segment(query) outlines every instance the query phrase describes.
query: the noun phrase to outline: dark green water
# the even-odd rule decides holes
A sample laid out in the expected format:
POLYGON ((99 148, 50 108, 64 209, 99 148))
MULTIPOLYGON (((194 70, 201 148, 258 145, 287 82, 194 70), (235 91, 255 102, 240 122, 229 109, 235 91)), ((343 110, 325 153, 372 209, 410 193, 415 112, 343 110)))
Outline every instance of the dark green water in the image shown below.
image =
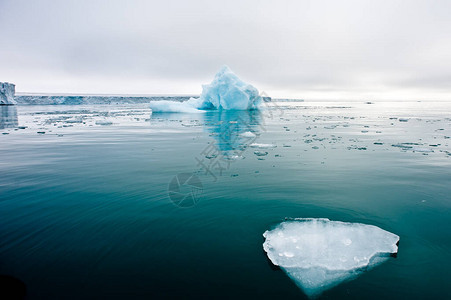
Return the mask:
POLYGON ((14 276, 26 283, 29 299, 210 298, 306 298, 300 289, 280 270, 271 265, 262 248, 263 232, 288 217, 317 217, 375 225, 401 236, 398 256, 353 280, 326 291, 320 299, 400 299, 450 298, 449 279, 451 264, 451 118, 451 103, 414 103, 321 103, 280 103, 264 113, 237 112, 198 114, 152 114, 145 106, 33 106, 2 109, 2 123, 13 128, 0 128, 0 147, 0 274, 14 276), (204 187, 196 195, 194 206, 178 207, 168 196, 168 184, 179 173, 195 173, 204 187), (255 143, 275 144, 276 148, 257 149, 249 147, 249 140, 240 133, 251 131, 257 134, 255 143), (198 161, 212 166, 207 174, 198 161), (222 169, 212 167, 219 157, 222 169), (98 120, 114 123, 103 127, 98 120), (216 158, 210 151, 218 148, 216 158), (242 156, 235 159, 236 150, 242 156))

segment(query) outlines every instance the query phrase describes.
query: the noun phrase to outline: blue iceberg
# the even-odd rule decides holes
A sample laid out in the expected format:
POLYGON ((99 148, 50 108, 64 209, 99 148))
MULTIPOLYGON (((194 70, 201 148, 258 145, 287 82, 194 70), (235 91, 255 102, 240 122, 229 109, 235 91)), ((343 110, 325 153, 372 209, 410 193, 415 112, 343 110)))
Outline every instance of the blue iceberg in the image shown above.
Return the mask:
POLYGON ((202 95, 198 98, 191 98, 187 101, 183 102, 163 101, 151 101, 150 106, 153 112, 184 112, 189 113, 200 112, 210 110, 252 110, 259 109, 263 101, 257 89, 253 86, 241 80, 237 75, 232 72, 228 66, 223 66, 217 73, 211 83, 203 86, 202 95))

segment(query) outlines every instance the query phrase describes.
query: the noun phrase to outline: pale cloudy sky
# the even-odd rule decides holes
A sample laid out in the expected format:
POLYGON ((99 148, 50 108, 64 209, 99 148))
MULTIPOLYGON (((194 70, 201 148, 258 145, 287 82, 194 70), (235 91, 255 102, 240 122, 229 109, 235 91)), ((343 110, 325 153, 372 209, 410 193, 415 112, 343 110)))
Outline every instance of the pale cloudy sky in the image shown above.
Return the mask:
POLYGON ((180 1, 56 0, 0 0, 0 81, 14 82, 18 92, 134 94, 197 94, 201 92, 201 84, 208 83, 220 67, 226 64, 245 80, 271 96, 310 99, 402 99, 423 100, 432 99, 451 100, 451 0, 371 1, 300 1, 180 1))

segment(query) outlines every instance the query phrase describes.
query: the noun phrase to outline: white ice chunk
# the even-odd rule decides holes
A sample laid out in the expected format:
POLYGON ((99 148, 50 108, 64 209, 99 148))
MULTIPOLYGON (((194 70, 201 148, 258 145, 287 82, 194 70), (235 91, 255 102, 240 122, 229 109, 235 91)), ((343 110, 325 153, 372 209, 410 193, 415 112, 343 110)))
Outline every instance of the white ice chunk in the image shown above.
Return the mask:
POLYGON ((354 278, 364 271, 377 265, 388 259, 391 254, 397 253, 399 236, 372 225, 334 221, 326 219, 294 219, 280 223, 275 229, 264 232, 265 241, 263 247, 272 263, 282 268, 308 296, 315 296, 328 289, 344 281, 354 278))
POLYGON ((152 113, 159 112, 166 112, 189 113, 201 113, 202 111, 198 109, 198 103, 197 99, 193 98, 189 100, 184 102, 170 101, 167 100, 153 101, 150 102, 150 107, 152 111, 152 113))
POLYGON ((249 145, 252 148, 258 148, 263 149, 276 148, 277 146, 273 144, 256 143, 253 143, 249 145))
POLYGON ((200 98, 192 98, 184 102, 158 101, 151 101, 150 106, 153 112, 194 112, 197 110, 249 110, 258 109, 262 102, 262 98, 259 94, 258 90, 253 86, 243 81, 226 66, 223 66, 218 72, 211 83, 203 86, 203 90, 200 98))
POLYGON ((249 131, 246 131, 246 132, 239 134, 243 137, 247 137, 252 138, 256 136, 253 132, 249 131))

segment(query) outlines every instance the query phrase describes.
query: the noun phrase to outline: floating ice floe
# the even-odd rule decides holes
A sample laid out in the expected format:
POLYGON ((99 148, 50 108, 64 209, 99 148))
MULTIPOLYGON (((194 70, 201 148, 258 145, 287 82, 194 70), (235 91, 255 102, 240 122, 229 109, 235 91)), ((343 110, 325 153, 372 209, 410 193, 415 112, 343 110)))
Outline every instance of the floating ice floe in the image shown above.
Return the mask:
POLYGON ((253 143, 249 145, 252 148, 258 148, 263 149, 276 148, 277 146, 273 144, 254 143, 253 143))
POLYGON ((268 155, 268 152, 264 151, 254 151, 254 154, 257 156, 264 156, 268 155))
POLYGON ((399 236, 372 225, 334 221, 326 219, 294 219, 283 222, 273 229, 264 233, 265 240, 263 247, 272 263, 284 270, 291 279, 310 297, 315 296, 347 280, 353 279, 365 271, 383 262, 398 251, 399 236))
POLYGON ((419 147, 414 147, 413 146, 412 151, 417 152, 426 153, 430 153, 435 152, 432 149, 419 147))
MULTIPOLYGON (((416 143, 411 143, 408 142, 404 143, 392 144, 392 147, 400 148, 400 149, 404 151, 404 152, 409 150, 410 151, 422 153, 432 153, 435 151, 434 150, 429 148, 423 147, 420 146, 424 144, 416 143)), ((428 145, 431 147, 435 147, 438 145, 428 145)))
POLYGON ((243 137, 247 137, 251 138, 256 136, 253 132, 249 131, 246 131, 246 132, 239 134, 243 137))
POLYGON ((150 103, 150 107, 153 113, 159 112, 176 113, 202 113, 203 111, 198 109, 197 99, 193 98, 189 100, 184 102, 179 102, 166 100, 152 101, 150 103), (194 99, 197 101, 192 100, 194 99))
POLYGON ((199 112, 205 110, 249 110, 258 109, 263 101, 257 89, 253 86, 243 81, 226 66, 222 66, 211 83, 203 86, 203 90, 200 98, 191 98, 187 101, 182 102, 164 101, 151 101, 150 106, 153 112, 184 112, 188 113, 199 112))
POLYGON ((114 124, 111 122, 113 121, 106 120, 98 120, 94 123, 97 125, 99 125, 106 126, 114 124))

